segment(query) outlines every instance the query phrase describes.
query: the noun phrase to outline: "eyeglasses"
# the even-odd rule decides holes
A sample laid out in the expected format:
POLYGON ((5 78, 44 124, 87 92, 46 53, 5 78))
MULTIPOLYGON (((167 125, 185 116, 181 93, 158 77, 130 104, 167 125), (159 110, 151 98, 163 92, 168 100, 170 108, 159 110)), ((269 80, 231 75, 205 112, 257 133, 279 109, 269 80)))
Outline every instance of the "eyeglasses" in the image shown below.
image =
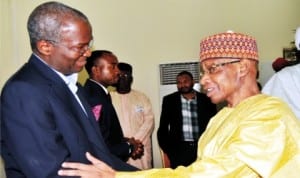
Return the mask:
POLYGON ((46 40, 55 45, 62 46, 75 52, 81 55, 83 55, 85 52, 93 47, 93 40, 89 41, 89 43, 87 44, 81 44, 69 47, 69 46, 63 44, 56 41, 50 40, 46 40))
POLYGON ((224 66, 231 64, 237 63, 241 61, 240 60, 236 60, 234 61, 226 62, 222 63, 214 64, 209 67, 208 67, 206 71, 200 72, 200 78, 201 78, 206 74, 210 75, 213 74, 214 74, 220 71, 221 70, 217 70, 221 67, 224 66))
POLYGON ((120 73, 118 76, 121 78, 126 78, 127 79, 132 77, 132 75, 128 74, 124 74, 120 73))

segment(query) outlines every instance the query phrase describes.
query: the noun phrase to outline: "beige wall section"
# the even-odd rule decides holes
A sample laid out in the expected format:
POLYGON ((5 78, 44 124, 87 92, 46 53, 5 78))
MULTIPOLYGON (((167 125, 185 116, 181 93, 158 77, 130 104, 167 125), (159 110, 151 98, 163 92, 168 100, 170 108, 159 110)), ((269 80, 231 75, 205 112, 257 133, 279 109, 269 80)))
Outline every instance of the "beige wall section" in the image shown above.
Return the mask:
MULTIPOLYGON (((234 31, 247 33, 256 37, 258 42, 261 62, 261 78, 263 84, 273 72, 269 65, 271 61, 282 55, 282 48, 289 45, 293 38, 293 29, 300 25, 299 10, 300 0, 153 0, 149 1, 143 0, 69 0, 60 0, 63 2, 81 10, 88 16, 93 26, 95 42, 95 49, 107 49, 112 51, 118 56, 119 60, 131 63, 134 68, 134 87, 144 92, 150 97, 156 117, 153 138, 155 167, 161 167, 161 161, 156 139, 156 131, 158 126, 160 113, 159 94, 159 75, 158 64, 163 63, 189 61, 198 59, 200 38, 219 32, 223 32, 229 29, 234 31)), ((26 28, 27 18, 32 9, 45 0, 1 0, 0 5, 1 40, 0 53, 0 89, 11 74, 15 72, 28 58, 30 54, 30 48, 26 28)), ((87 73, 81 72, 80 81, 84 81, 87 73)))

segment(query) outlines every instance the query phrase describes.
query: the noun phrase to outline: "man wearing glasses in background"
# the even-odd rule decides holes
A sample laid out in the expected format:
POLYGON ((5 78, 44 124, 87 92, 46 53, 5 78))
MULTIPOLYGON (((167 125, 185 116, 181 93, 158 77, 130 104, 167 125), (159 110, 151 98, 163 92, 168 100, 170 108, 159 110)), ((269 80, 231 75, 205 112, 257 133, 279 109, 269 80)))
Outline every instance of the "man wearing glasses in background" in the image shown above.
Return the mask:
POLYGON ((77 10, 57 2, 48 2, 41 5, 34 9, 29 17, 27 25, 33 54, 30 57, 29 61, 9 79, 2 90, 1 99, 1 154, 5 164, 6 176, 10 178, 19 178, 24 177, 33 178, 60 177, 57 173, 63 161, 74 161, 84 163, 88 163, 84 153, 88 151, 114 168, 118 170, 136 170, 111 154, 105 144, 90 107, 82 97, 81 86, 77 84, 77 79, 78 73, 82 70, 86 63, 86 58, 91 56, 92 28, 86 16, 77 10))
POLYGON ((296 117, 286 103, 277 98, 266 95, 260 93, 256 80, 258 65, 258 53, 255 39, 253 37, 239 33, 228 32, 213 35, 203 39, 200 44, 200 60, 203 73, 201 80, 201 84, 213 103, 217 103, 225 101, 229 104, 222 109, 210 120, 206 129, 200 138, 198 144, 198 156, 195 162, 188 166, 180 166, 175 169, 154 169, 129 173, 123 172, 117 172, 102 162, 87 154, 88 159, 91 161, 92 165, 85 165, 78 163, 64 163, 62 168, 72 168, 68 170, 64 169, 59 171, 59 175, 66 175, 70 176, 79 175, 85 178, 97 178, 101 177, 109 178, 113 177, 122 178, 128 178, 132 177, 139 178, 187 177, 252 177, 281 178, 286 176, 295 178, 299 177, 300 165, 300 124, 296 117))

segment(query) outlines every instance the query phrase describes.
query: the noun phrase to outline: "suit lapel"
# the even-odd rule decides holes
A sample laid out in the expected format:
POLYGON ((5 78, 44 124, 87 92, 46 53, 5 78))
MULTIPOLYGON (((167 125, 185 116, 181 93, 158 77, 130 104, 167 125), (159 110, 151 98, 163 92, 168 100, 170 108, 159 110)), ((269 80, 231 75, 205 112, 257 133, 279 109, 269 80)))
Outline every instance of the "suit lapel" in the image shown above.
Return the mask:
POLYGON ((63 106, 69 107, 68 111, 73 111, 69 112, 73 117, 80 127, 84 129, 85 132, 88 136, 89 140, 99 147, 103 147, 104 142, 102 136, 89 106, 83 98, 82 104, 86 110, 85 114, 80 105, 75 97, 64 81, 50 68, 36 57, 32 55, 29 61, 29 64, 34 66, 38 70, 40 74, 47 78, 49 86, 53 92, 55 97, 60 100, 63 106), (99 141, 102 141, 101 145, 99 141))
POLYGON ((175 115, 179 116, 177 117, 179 125, 182 125, 183 118, 182 113, 182 106, 181 99, 181 95, 178 91, 175 96, 173 101, 172 101, 174 104, 174 108, 173 108, 174 110, 173 111, 178 113, 175 115))
POLYGON ((97 124, 96 119, 93 113, 92 114, 92 110, 90 106, 87 101, 86 96, 84 92, 84 90, 82 86, 78 83, 77 82, 78 90, 78 94, 83 106, 84 106, 84 107, 86 111, 86 113, 88 117, 88 119, 92 125, 92 126, 96 131, 96 133, 97 131, 99 135, 100 133, 98 125, 98 122, 97 124))
POLYGON ((86 113, 83 111, 80 105, 70 90, 68 90, 67 86, 63 86, 65 87, 61 87, 61 89, 55 88, 57 96, 60 97, 61 102, 64 102, 65 105, 69 105, 70 109, 73 111, 74 117, 80 125, 85 131, 90 141, 96 145, 101 148, 103 148, 103 144, 105 144, 104 142, 97 123, 91 111, 91 109, 87 103, 87 102, 84 97, 84 94, 80 93, 83 95, 79 97, 83 106, 85 109, 86 113), (68 97, 65 96, 67 95, 68 97))
POLYGON ((109 139, 108 141, 112 143, 121 141, 119 140, 124 137, 118 118, 117 114, 112 104, 103 88, 98 84, 90 80, 87 80, 85 87, 86 91, 89 93, 90 105, 93 106, 100 104, 102 105, 102 111, 100 117, 100 119, 98 123, 101 129, 102 134, 106 141, 109 139), (112 129, 114 130, 112 131, 108 131, 112 129))

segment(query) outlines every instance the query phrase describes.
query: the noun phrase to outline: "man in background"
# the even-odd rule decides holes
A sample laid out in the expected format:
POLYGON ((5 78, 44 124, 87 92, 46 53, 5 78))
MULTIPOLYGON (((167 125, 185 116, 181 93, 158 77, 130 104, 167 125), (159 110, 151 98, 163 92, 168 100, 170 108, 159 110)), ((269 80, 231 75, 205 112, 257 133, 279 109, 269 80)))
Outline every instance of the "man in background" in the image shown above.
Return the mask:
POLYGON ((157 136, 159 145, 165 154, 166 153, 170 161, 171 169, 181 165, 186 167, 196 160, 197 154, 197 144, 199 138, 204 131, 211 117, 215 115, 217 111, 216 107, 205 94, 198 92, 193 89, 194 81, 192 74, 187 71, 181 71, 176 78, 178 91, 168 95, 163 98, 160 120, 160 124, 158 129, 157 136))
POLYGON ((152 110, 152 106, 150 101, 148 97, 143 93, 139 91, 135 90, 131 88, 133 80, 132 71, 132 66, 127 63, 121 63, 121 61, 118 65, 120 72, 118 83, 116 85, 116 91, 111 92, 112 101, 117 114, 125 137, 131 138, 132 137, 139 140, 143 143, 144 147, 144 154, 139 158, 129 158, 128 163, 138 168, 143 169, 147 169, 152 168, 152 145, 151 138, 154 127, 154 114, 152 110))
POLYGON ((98 122, 98 126, 99 126, 106 143, 113 154, 114 154, 124 161, 127 161, 129 157, 138 158, 143 154, 143 146, 141 142, 133 138, 125 138, 123 134, 117 114, 112 104, 111 97, 107 88, 117 83, 119 77, 118 60, 116 56, 110 51, 104 50, 96 50, 92 52, 91 56, 87 58, 87 62, 85 66, 86 70, 89 75, 89 77, 86 81, 84 86, 86 93, 88 101, 98 122))
POLYGON ((296 115, 299 120, 300 120, 300 61, 300 27, 298 27, 295 34, 295 45, 297 49, 296 54, 296 61, 299 63, 294 65, 285 67, 273 75, 264 86, 262 90, 262 92, 268 94, 279 97, 288 103, 288 104, 296 115))

